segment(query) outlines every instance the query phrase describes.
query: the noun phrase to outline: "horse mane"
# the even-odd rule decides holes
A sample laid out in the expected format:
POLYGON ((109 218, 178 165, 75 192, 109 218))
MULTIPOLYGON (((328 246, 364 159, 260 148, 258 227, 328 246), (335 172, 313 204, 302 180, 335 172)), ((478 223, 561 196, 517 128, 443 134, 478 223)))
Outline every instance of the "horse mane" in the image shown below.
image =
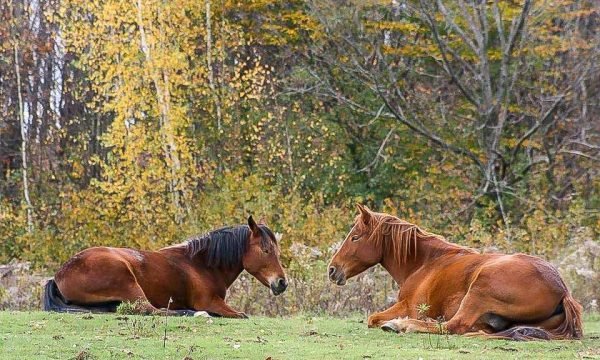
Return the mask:
MULTIPOLYGON (((195 236, 189 239, 184 243, 187 255, 192 258, 199 254, 204 254, 205 258, 204 264, 208 267, 213 268, 232 268, 240 264, 248 246, 248 241, 251 231, 248 225, 240 225, 238 226, 230 226, 211 231, 207 233, 195 236)), ((272 231, 265 225, 258 225, 261 233, 261 247, 264 249, 271 249, 276 246, 276 238, 272 231)))
POLYGON ((433 238, 449 245, 458 246, 450 243, 443 237, 439 235, 425 231, 415 224, 409 222, 388 214, 372 212, 370 212, 369 223, 365 224, 360 214, 357 218, 356 224, 358 232, 361 234, 367 233, 371 228, 371 234, 367 241, 372 241, 378 246, 382 246, 386 249, 400 255, 399 259, 402 263, 406 263, 411 255, 416 259, 417 255, 417 242, 423 239, 428 239, 433 238))

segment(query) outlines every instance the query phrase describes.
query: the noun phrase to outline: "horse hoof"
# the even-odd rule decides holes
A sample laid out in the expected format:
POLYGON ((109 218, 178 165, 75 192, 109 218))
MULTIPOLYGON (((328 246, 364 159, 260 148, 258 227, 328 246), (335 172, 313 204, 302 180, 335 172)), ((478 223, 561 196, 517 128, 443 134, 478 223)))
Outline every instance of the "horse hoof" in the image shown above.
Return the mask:
POLYGON ((375 328, 379 327, 379 325, 380 321, 377 321, 373 316, 369 316, 369 318, 367 320, 367 324, 368 328, 375 328))
POLYGON ((205 311, 196 311, 193 316, 196 317, 202 317, 209 318, 211 317, 209 313, 205 311))
POLYGON ((382 330, 388 332, 400 333, 399 332, 399 331, 395 325, 391 322, 385 322, 381 327, 382 330))

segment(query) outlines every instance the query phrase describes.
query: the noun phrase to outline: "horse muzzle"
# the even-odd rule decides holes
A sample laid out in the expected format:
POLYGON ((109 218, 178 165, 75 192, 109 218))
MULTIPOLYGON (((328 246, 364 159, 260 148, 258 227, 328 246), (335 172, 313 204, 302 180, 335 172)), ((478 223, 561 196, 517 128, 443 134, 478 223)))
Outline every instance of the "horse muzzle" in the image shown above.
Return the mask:
POLYGON ((285 278, 279 278, 274 281, 270 283, 270 288, 273 293, 275 296, 279 295, 284 292, 287 288, 288 284, 285 278))
POLYGON ((340 286, 341 286, 345 285, 346 281, 346 277, 344 272, 340 269, 334 266, 330 266, 328 270, 329 279, 336 284, 340 286))

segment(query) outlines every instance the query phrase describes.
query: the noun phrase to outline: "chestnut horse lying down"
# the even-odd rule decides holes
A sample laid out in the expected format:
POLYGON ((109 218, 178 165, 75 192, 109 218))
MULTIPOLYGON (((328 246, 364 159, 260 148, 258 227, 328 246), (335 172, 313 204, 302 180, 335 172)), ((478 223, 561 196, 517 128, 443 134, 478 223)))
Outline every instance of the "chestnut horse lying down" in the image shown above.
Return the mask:
POLYGON ((353 227, 341 247, 333 257, 329 266, 329 279, 339 285, 344 285, 346 280, 377 264, 381 264, 400 286, 397 303, 386 310, 372 315, 368 319, 368 327, 380 327, 386 331, 438 333, 443 330, 453 334, 479 335, 484 337, 521 340, 542 339, 577 339, 582 337, 581 305, 574 300, 556 269, 549 263, 539 258, 522 254, 509 255, 499 254, 480 254, 474 250, 450 243, 441 237, 422 230, 415 225, 386 214, 373 212, 364 206, 358 205, 360 212, 353 227), (423 314, 419 314, 418 308, 424 309, 426 303, 430 308, 423 314), (442 326, 430 319, 441 319, 442 326), (422 315, 430 320, 418 320, 422 315))
POLYGON ((200 310, 223 317, 246 318, 245 314, 233 309, 225 303, 226 291, 242 271, 246 270, 278 296, 287 288, 287 281, 279 259, 280 252, 273 233, 268 227, 262 224, 257 225, 250 215, 247 225, 222 228, 191 239, 184 243, 164 248, 157 251, 141 251, 124 248, 96 247, 84 250, 69 259, 46 285, 44 297, 44 309, 50 311, 79 311, 114 312, 118 304, 124 301, 135 302, 141 313, 161 313, 188 315, 200 310))

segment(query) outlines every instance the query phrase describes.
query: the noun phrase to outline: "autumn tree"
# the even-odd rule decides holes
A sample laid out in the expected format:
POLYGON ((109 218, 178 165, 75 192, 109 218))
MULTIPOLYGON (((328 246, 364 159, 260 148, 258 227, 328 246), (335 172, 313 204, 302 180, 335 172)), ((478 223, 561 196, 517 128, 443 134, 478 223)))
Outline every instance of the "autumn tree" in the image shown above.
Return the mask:
MULTIPOLYGON (((589 116, 589 87, 597 77, 598 43, 588 27, 595 23, 584 20, 593 17, 594 9, 592 3, 565 1, 552 8, 529 1, 513 2, 459 2, 449 3, 424 0, 373 4, 346 4, 341 11, 330 3, 314 3, 313 9, 320 19, 327 35, 323 41, 318 42, 310 56, 315 65, 311 70, 312 85, 324 99, 330 99, 350 109, 365 121, 364 126, 374 129, 388 128, 372 148, 372 160, 363 164, 371 169, 386 159, 386 147, 399 145, 393 135, 406 129, 422 141, 422 146, 431 146, 464 164, 465 179, 472 184, 471 195, 463 199, 455 213, 470 212, 485 199, 493 201, 510 239, 510 224, 519 217, 521 205, 530 206, 527 194, 532 173, 546 173, 552 182, 557 181, 551 169, 569 167, 590 175, 595 172, 592 162, 597 161, 597 128, 589 116), (586 124, 587 132, 581 133, 573 123, 586 124)), ((549 199, 559 195, 556 188, 549 193, 549 199)))

